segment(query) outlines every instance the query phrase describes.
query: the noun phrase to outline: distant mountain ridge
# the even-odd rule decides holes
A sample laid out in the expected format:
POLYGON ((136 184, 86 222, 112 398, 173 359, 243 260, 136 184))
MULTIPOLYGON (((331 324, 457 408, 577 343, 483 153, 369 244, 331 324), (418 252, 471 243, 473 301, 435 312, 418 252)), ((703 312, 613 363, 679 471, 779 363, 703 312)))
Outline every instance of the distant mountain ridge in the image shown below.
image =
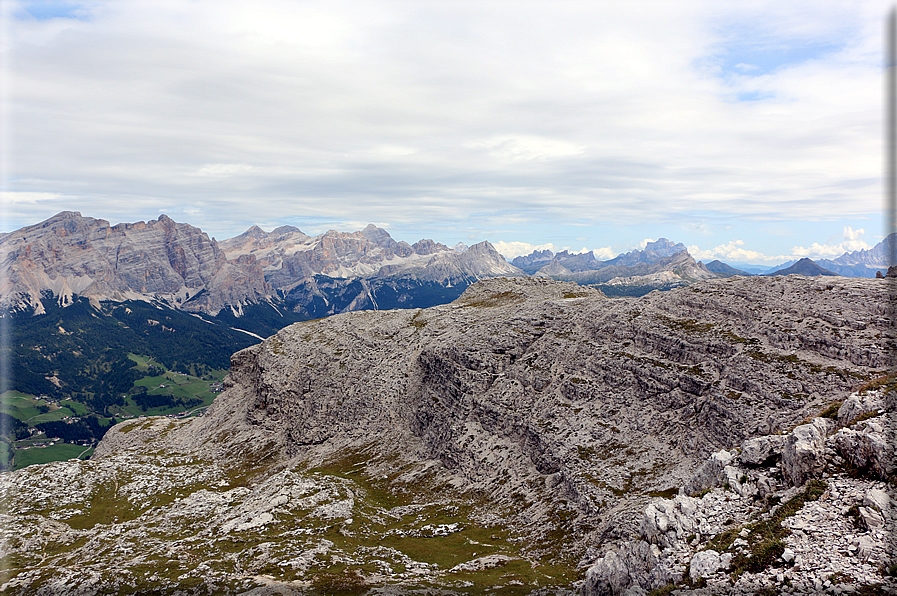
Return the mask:
POLYGON ((49 290, 63 306, 72 302, 74 295, 88 296, 98 300, 122 301, 136 299, 161 301, 186 311, 218 313, 226 304, 235 307, 263 300, 272 293, 257 262, 251 255, 228 260, 215 241, 199 229, 162 215, 156 220, 110 225, 108 221, 81 216, 80 212, 66 211, 38 224, 20 229, 0 239, 0 298, 3 306, 32 308, 36 315, 43 312, 43 294, 49 290))
POLYGON ((712 271, 692 257, 683 243, 675 243, 665 238, 661 238, 656 241, 648 242, 644 249, 636 249, 605 261, 597 260, 592 251, 572 254, 565 250, 554 255, 550 250, 535 251, 529 255, 517 257, 510 262, 533 276, 593 286, 612 296, 627 295, 641 295, 656 289, 667 290, 700 280, 726 276, 712 271))
MULTIPOLYGON (((328 231, 313 237, 294 226, 282 226, 268 232, 255 225, 233 238, 217 241, 198 228, 161 214, 155 221, 115 224, 68 210, 40 223, 0 236, 0 270, 3 307, 43 312, 48 291, 63 307, 80 295, 98 301, 145 300, 189 312, 242 317, 247 306, 265 303, 303 318, 316 318, 350 310, 428 306, 453 300, 472 282, 498 276, 538 276, 590 285, 614 295, 639 295, 655 289, 669 289, 701 280, 752 273, 715 260, 707 265, 695 260, 683 244, 662 238, 603 262, 594 253, 542 250, 506 261, 489 242, 450 247, 426 238, 413 244, 394 240, 387 231, 372 224, 356 232, 328 231)), ((883 269, 896 236, 892 235, 871 249, 847 253, 838 258, 781 265, 778 274, 835 274, 871 277, 883 269)))
POLYGON ((772 272, 764 274, 766 276, 778 276, 796 274, 809 277, 822 276, 835 276, 840 275, 822 267, 817 263, 810 259, 805 257, 785 269, 776 270, 772 272))
POLYGON ((870 249, 848 252, 833 260, 825 259, 817 259, 816 262, 822 267, 843 276, 860 277, 875 277, 878 271, 885 273, 890 265, 896 264, 889 262, 890 255, 897 240, 897 234, 892 233, 870 249))
POLYGON ((43 302, 50 293, 62 307, 72 303, 77 295, 97 302, 142 300, 177 309, 216 316, 226 310, 239 319, 249 305, 266 303, 310 319, 350 310, 426 306, 454 300, 470 284, 489 277, 525 274, 509 263, 487 242, 453 249, 425 238, 411 245, 393 240, 387 231, 372 225, 353 233, 330 231, 312 238, 294 226, 282 226, 269 233, 254 225, 237 237, 218 242, 199 229, 162 215, 156 221, 114 224, 71 211, 58 214, 41 223, 18 230, 0 238, 0 270, 3 307, 45 312, 43 302))

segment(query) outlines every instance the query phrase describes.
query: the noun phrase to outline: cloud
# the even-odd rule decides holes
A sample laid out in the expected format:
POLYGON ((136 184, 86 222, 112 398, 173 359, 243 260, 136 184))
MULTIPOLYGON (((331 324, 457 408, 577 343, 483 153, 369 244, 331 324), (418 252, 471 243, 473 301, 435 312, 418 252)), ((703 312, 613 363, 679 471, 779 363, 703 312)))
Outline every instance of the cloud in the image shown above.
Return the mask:
POLYGON ((593 249, 592 251, 596 259, 601 260, 608 260, 614 258, 616 255, 610 247, 602 247, 604 248, 593 249))
MULTIPOLYGON (((653 5, 650 12, 625 4, 404 3, 351 0, 306 2, 213 0, 149 3, 138 0, 95 0, 44 19, 26 18, 22 2, 8 1, 3 12, 4 98, 12 158, 4 168, 4 190, 66 197, 65 208, 100 214, 158 210, 157 205, 203 204, 203 227, 225 236, 238 222, 319 219, 399 222, 462 228, 472 214, 536 213, 547 223, 576 221, 585 225, 678 221, 699 212, 708 219, 836 220, 880 210, 880 2, 715 3, 699 0, 653 5), (797 53, 771 71, 745 55, 724 69, 720 63, 745 47, 828 46, 826 52, 797 53), (739 103, 745 95, 762 99, 739 103)), ((61 201, 8 203, 10 220, 49 216, 61 201)), ((580 245, 573 235, 554 242, 580 245)))
POLYGON ((638 248, 636 249, 643 250, 646 248, 648 244, 656 241, 656 239, 649 238, 645 238, 635 246, 638 248))
POLYGON ((872 247, 861 238, 865 234, 865 230, 861 228, 855 230, 849 226, 844 226, 843 237, 842 242, 824 244, 814 243, 808 248, 801 246, 797 246, 792 249, 792 254, 796 256, 814 258, 824 258, 833 259, 839 257, 847 252, 853 252, 861 250, 867 250, 872 247))
POLYGON ((788 260, 788 256, 770 256, 757 251, 744 248, 746 241, 739 239, 733 239, 727 243, 720 245, 708 250, 702 250, 697 245, 689 246, 688 251, 695 259, 707 262, 715 260, 719 260, 731 262, 764 263, 779 263, 788 260))
POLYGON ((62 194, 49 192, 28 192, 0 191, 0 200, 5 206, 12 207, 18 205, 31 205, 42 202, 46 202, 57 201, 63 198, 62 194))
POLYGON ((549 250, 553 253, 558 252, 557 247, 551 243, 536 245, 520 241, 513 241, 507 242, 503 241, 491 242, 498 252, 508 260, 512 259, 518 256, 523 256, 528 255, 537 250, 549 250))

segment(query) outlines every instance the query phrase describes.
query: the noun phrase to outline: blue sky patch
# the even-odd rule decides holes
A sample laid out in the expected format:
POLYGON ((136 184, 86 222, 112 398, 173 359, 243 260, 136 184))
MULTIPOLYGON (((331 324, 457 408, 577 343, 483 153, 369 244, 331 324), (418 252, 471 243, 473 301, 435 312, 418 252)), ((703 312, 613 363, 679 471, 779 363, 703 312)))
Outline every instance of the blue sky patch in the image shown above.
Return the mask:
POLYGON ((710 64, 719 69, 719 75, 724 77, 732 75, 747 76, 758 76, 774 72, 782 68, 821 58, 841 50, 845 44, 827 41, 772 39, 759 37, 752 39, 744 39, 744 35, 723 46, 709 60, 710 64))
POLYGON ((23 14, 17 15, 23 19, 35 19, 40 21, 58 18, 83 19, 86 15, 86 12, 80 3, 48 0, 36 0, 22 2, 23 14))

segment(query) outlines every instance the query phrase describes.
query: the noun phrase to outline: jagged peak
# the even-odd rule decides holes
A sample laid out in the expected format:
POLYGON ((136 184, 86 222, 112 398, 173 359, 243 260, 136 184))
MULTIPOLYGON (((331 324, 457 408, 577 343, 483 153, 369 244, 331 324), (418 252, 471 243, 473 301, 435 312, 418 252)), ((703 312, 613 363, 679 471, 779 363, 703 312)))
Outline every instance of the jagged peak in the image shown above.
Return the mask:
POLYGON ((244 232, 237 237, 242 238, 249 238, 249 237, 257 239, 268 237, 268 233, 264 231, 261 227, 257 225, 253 225, 244 232))
POLYGON ((290 233, 297 233, 308 236, 298 228, 294 226, 288 225, 283 225, 285 226, 280 226, 271 231, 270 235, 282 235, 290 233))
POLYGON ((385 229, 380 228, 373 224, 369 224, 360 232, 364 237, 378 245, 384 246, 385 245, 392 245, 396 242, 385 229))
POLYGON ((42 222, 43 223, 47 223, 49 222, 75 218, 81 218, 82 216, 81 212, 75 211, 62 211, 42 222))

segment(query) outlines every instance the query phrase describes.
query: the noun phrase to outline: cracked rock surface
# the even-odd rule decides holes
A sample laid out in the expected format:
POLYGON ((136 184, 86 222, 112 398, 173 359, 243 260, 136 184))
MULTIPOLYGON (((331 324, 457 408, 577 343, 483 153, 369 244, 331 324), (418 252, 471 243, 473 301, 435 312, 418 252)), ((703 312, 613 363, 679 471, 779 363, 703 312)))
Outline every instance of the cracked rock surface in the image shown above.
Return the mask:
MULTIPOLYGON (((494 279, 474 284, 453 304, 422 310, 358 312, 292 325, 262 343, 234 355, 225 390, 204 417, 183 421, 149 419, 124 422, 108 432, 90 462, 66 462, 37 466, 0 476, 0 493, 7 504, 2 549, 11 562, 2 580, 22 593, 53 593, 53 581, 82 586, 86 595, 112 589, 127 594, 155 582, 200 593, 239 593, 251 590, 325 590, 327 586, 437 586, 456 593, 477 593, 486 586, 517 586, 522 592, 572 589, 587 566, 610 547, 638 538, 644 508, 652 497, 684 486, 713 452, 740 447, 745 440, 793 428, 886 368, 882 336, 887 316, 883 285, 875 280, 789 277, 719 279, 636 299, 609 299, 589 288, 541 279, 494 279), (432 531, 455 523, 461 531, 432 531)), ((780 489, 775 478, 756 476, 742 486, 732 461, 717 461, 707 478, 727 477, 741 488, 740 499, 780 489)), ((696 519, 696 532, 710 537, 720 524, 709 515, 696 519)), ((637 551, 647 578, 657 552, 637 551)))

